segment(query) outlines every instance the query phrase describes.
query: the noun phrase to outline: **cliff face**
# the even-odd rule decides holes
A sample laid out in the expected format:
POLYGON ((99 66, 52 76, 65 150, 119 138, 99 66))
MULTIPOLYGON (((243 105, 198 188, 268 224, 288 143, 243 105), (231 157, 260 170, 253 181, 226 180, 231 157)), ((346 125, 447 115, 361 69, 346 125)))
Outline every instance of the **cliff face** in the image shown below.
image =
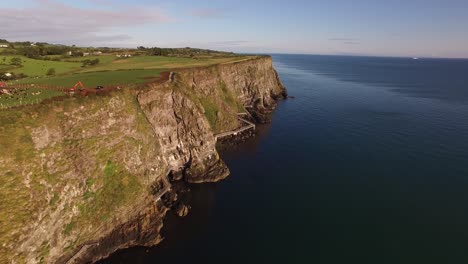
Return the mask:
POLYGON ((265 122, 277 99, 287 95, 273 68, 271 58, 262 57, 256 59, 204 68, 186 69, 176 72, 171 81, 144 89, 118 92, 103 97, 71 98, 60 102, 1 112, 0 187, 1 202, 0 231, 0 262, 35 263, 82 263, 95 261, 108 255, 118 249, 136 245, 154 245, 160 241, 159 231, 165 214, 171 205, 163 200, 170 198, 170 192, 161 198, 165 177, 193 182, 217 181, 228 176, 229 170, 219 157, 215 147, 215 134, 238 127, 237 113, 249 110, 259 122, 265 122))

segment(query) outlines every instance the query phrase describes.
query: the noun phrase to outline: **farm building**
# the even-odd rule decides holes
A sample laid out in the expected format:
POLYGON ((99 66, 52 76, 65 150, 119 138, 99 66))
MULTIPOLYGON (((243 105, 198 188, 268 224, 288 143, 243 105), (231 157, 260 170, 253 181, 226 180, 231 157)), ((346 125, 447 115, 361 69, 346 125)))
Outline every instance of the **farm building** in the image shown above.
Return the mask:
POLYGON ((8 45, 6 44, 0 44, 0 48, 8 48, 8 45))

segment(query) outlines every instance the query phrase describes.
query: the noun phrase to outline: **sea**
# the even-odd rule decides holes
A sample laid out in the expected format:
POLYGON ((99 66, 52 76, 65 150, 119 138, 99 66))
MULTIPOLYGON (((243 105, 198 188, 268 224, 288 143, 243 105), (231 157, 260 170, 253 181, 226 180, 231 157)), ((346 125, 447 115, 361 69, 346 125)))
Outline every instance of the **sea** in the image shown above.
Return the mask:
POLYGON ((405 58, 296 55, 273 54, 274 66, 292 98, 280 102, 273 115, 271 124, 258 127, 258 135, 235 149, 223 151, 221 155, 231 170, 231 176, 220 183, 193 185, 184 198, 192 206, 189 215, 183 219, 169 213, 163 230, 164 242, 153 248, 135 248, 119 251, 101 263, 335 263, 339 264, 362 263, 455 264, 468 262, 468 60, 459 59, 405 58))

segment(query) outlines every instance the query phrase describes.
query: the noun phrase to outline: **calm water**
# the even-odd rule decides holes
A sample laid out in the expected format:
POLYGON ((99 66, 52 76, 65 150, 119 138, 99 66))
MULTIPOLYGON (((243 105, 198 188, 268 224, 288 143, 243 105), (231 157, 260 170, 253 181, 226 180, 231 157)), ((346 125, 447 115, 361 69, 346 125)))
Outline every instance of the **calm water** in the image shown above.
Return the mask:
POLYGON ((188 197, 194 207, 186 219, 168 218, 165 235, 167 239, 158 247, 150 250, 139 248, 123 251, 114 255, 107 263, 200 263, 458 263, 468 263, 468 60, 413 60, 409 59, 287 55, 275 55, 274 60, 281 78, 291 94, 297 97, 281 103, 274 115, 272 124, 261 128, 261 135, 237 150, 222 154, 232 172, 229 179, 221 183, 194 186, 188 197))

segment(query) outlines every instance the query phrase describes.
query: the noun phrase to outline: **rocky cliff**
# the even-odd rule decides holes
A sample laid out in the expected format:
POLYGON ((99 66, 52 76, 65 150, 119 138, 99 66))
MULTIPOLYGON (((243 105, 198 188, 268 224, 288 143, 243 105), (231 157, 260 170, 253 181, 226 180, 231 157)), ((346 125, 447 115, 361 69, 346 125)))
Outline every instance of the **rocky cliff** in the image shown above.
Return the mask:
POLYGON ((70 98, 62 101, 16 109, 0 111, 1 128, 0 133, 0 263, 84 263, 96 261, 119 249, 136 245, 156 245, 161 239, 159 234, 165 214, 175 204, 176 196, 165 179, 187 181, 196 183, 218 181, 230 175, 228 169, 217 153, 215 134, 233 129, 239 126, 237 114, 248 110, 258 122, 268 122, 268 113, 274 108, 276 100, 286 96, 286 92, 280 81, 269 57, 259 57, 254 59, 202 68, 177 70, 167 82, 133 90, 119 91, 103 96, 70 98))

